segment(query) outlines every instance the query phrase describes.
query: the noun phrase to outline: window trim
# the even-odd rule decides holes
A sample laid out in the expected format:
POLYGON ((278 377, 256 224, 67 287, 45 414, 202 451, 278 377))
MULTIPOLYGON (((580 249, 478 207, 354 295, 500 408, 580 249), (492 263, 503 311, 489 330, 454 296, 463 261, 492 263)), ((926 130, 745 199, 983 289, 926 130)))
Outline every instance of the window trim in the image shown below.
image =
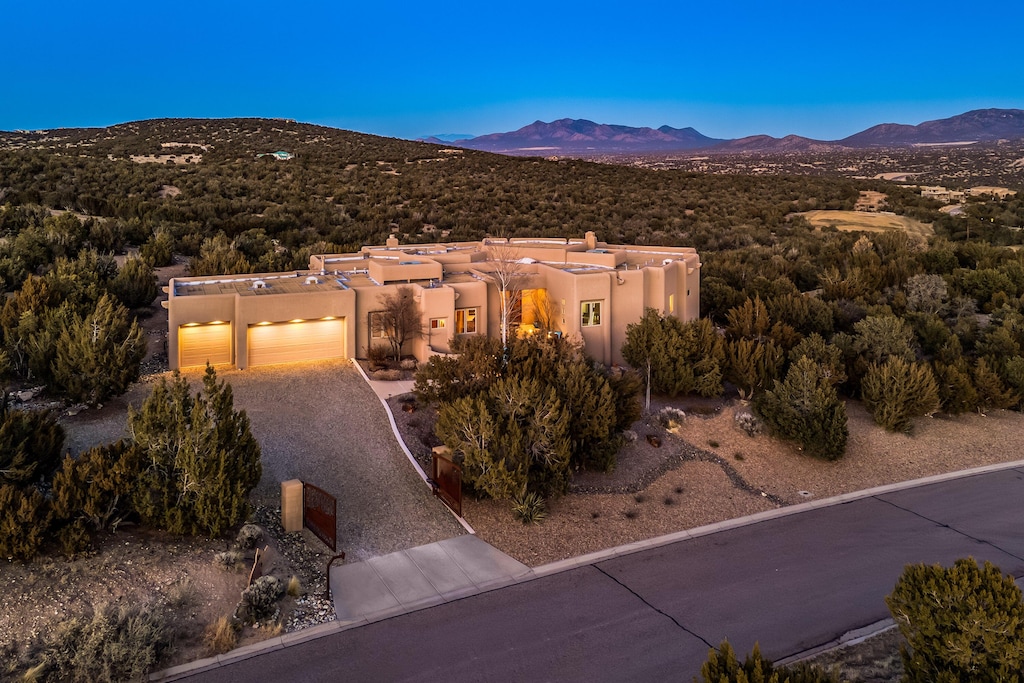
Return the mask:
POLYGON ((388 340, 387 329, 387 325, 384 318, 386 311, 369 311, 368 316, 369 339, 371 343, 375 340, 388 340), (379 330, 375 330, 374 318, 380 316, 379 330))
POLYGON ((455 308, 455 334, 474 334, 478 332, 478 307, 455 308), (471 323, 472 329, 469 329, 471 323))
POLYGON ((596 327, 602 325, 602 308, 603 300, 587 300, 581 302, 581 327, 596 327))

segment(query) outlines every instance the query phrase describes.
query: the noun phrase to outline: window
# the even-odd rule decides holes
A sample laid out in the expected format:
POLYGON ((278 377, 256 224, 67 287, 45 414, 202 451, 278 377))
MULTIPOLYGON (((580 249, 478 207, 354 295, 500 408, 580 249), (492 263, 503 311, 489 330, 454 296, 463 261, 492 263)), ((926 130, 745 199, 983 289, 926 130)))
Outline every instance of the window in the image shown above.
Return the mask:
POLYGON ((475 333, 477 330, 477 308, 464 308, 455 310, 455 330, 457 334, 462 334, 475 333))
POLYGON ((581 326, 596 326, 601 324, 601 301, 584 301, 581 306, 582 313, 581 326))
POLYGON ((369 312, 369 321, 370 339, 387 339, 387 327, 386 313, 382 311, 369 312))
POLYGON ((445 329, 447 320, 446 318, 431 318, 430 321, 430 329, 433 330, 445 329))
POLYGON ((668 312, 671 314, 675 313, 675 295, 670 293, 668 301, 668 312))

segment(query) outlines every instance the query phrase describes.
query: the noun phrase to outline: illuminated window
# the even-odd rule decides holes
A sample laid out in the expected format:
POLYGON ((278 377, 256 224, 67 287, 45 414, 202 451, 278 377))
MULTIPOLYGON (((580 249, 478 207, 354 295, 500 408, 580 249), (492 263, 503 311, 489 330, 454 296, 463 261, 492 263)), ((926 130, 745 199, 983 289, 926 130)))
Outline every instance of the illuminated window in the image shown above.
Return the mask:
POLYGON ((370 339, 387 339, 387 330, 386 313, 382 311, 369 312, 369 319, 370 339))
POLYGON ((601 324, 601 301, 584 301, 581 305, 582 316, 581 317, 581 326, 596 326, 601 324))
POLYGON ((477 308, 463 308, 455 310, 455 330, 457 334, 462 334, 475 333, 477 330, 477 308))
POLYGON ((670 293, 668 303, 668 309, 670 314, 675 312, 675 295, 670 293))
POLYGON ((446 318, 431 318, 430 321, 430 329, 432 330, 445 329, 447 320, 446 318))

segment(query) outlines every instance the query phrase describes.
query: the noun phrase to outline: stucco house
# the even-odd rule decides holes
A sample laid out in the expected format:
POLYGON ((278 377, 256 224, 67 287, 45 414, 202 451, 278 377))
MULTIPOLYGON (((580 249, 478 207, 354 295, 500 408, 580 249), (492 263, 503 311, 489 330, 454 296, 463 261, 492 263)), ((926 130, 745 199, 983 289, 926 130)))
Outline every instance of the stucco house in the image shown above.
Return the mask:
POLYGON ((495 270, 514 262, 522 298, 516 309, 514 334, 550 333, 581 339, 592 358, 606 364, 620 363, 626 326, 639 320, 646 306, 686 321, 698 317, 700 260, 693 248, 614 245, 598 242, 592 231, 582 239, 489 239, 477 242, 402 245, 392 236, 384 246, 364 246, 358 253, 311 256, 308 270, 260 274, 174 278, 166 288, 169 317, 168 354, 171 369, 214 364, 231 364, 239 368, 305 360, 366 357, 369 345, 387 343, 371 320, 381 309, 381 298, 403 285, 411 287, 424 332, 403 349, 423 362, 433 354, 450 352, 452 339, 461 334, 500 335, 502 298, 494 281, 495 270))

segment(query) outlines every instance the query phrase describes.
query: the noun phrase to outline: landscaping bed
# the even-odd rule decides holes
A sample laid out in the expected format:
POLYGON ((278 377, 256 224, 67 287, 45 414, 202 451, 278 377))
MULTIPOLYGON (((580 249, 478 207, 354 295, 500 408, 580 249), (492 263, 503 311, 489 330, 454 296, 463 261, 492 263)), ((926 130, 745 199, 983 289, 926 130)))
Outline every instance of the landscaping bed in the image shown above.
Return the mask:
MULTIPOLYGON (((1024 415, 1010 411, 916 419, 913 435, 889 433, 876 425, 858 401, 847 401, 850 435, 845 456, 832 463, 802 454, 795 445, 761 434, 750 436, 736 421, 736 413, 750 412, 743 402, 659 398, 652 406, 652 412, 631 427, 637 438, 619 451, 617 469, 611 473, 576 472, 568 494, 548 501, 548 517, 541 524, 523 525, 512 516, 510 503, 465 496, 462 511, 480 538, 532 567, 619 545, 807 501, 923 477, 1018 459, 1024 451, 1024 415), (687 416, 668 430, 656 414, 667 406, 682 410, 687 416), (646 437, 658 439, 660 446, 653 446, 646 437)), ((398 426, 413 453, 429 464, 431 410, 417 404, 414 413, 401 410, 412 396, 401 396, 390 399, 398 426)))

